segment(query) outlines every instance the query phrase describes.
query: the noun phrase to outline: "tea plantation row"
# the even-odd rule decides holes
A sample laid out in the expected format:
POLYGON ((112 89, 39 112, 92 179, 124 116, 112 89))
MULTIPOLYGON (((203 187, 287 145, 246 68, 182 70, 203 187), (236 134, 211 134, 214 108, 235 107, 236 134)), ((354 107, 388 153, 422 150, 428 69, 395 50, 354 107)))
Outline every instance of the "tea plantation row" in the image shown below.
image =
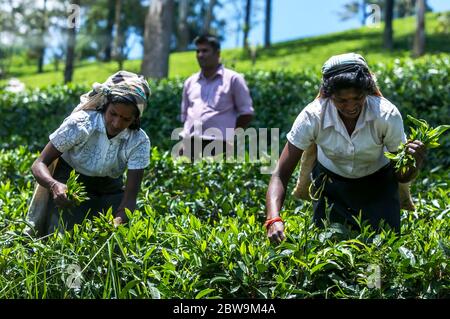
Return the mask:
MULTIPOLYGON (((29 167, 49 135, 77 103, 79 97, 87 88, 78 86, 49 88, 17 95, 4 92, 0 94, 1 127, 0 176, 0 298, 300 298, 450 298, 450 258, 449 145, 448 133, 444 140, 444 146, 429 153, 427 167, 413 184, 412 191, 416 207, 414 212, 403 211, 401 237, 387 230, 377 235, 363 224, 361 233, 351 232, 339 224, 330 224, 323 230, 311 225, 311 203, 296 201, 289 195, 282 216, 286 220, 287 240, 278 247, 269 244, 262 226, 265 219, 265 194, 270 176, 260 172, 261 163, 213 163, 203 162, 192 164, 174 162, 168 152, 172 144, 169 133, 177 126, 182 80, 152 82, 153 98, 142 123, 153 143, 150 166, 145 172, 142 190, 138 199, 138 211, 131 215, 129 223, 116 229, 111 224, 111 213, 78 226, 73 231, 37 240, 23 234, 26 210, 34 187, 29 167)), ((383 93, 397 105, 405 117, 407 113, 425 119, 434 125, 450 122, 448 108, 450 100, 449 74, 450 66, 448 56, 418 61, 404 60, 391 65, 374 65, 383 93)), ((260 72, 246 75, 257 113, 254 127, 280 127, 282 144, 295 116, 318 92, 319 76, 309 71, 300 73, 260 72)))

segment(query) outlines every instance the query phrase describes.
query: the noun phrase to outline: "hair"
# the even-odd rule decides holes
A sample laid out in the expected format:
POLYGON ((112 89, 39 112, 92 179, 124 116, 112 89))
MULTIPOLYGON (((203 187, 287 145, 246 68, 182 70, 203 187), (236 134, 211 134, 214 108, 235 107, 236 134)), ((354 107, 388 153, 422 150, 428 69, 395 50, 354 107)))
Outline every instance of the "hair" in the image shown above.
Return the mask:
POLYGON ((375 95, 380 96, 381 94, 379 89, 376 84, 375 79, 367 68, 363 66, 356 66, 353 71, 334 74, 326 77, 323 77, 320 89, 320 96, 326 98, 330 97, 335 93, 343 89, 347 89, 352 88, 362 92, 368 95, 375 95))
POLYGON ((207 44, 211 46, 214 50, 215 51, 219 51, 220 49, 220 43, 217 37, 209 34, 205 34, 203 35, 198 36, 194 39, 194 43, 195 45, 202 44, 207 44))
POLYGON ((108 96, 107 102, 96 109, 99 112, 104 114, 110 105, 111 104, 121 104, 132 105, 134 110, 135 116, 135 120, 128 128, 131 130, 139 130, 141 126, 140 115, 140 114, 135 102, 131 101, 129 98, 115 95, 116 96, 108 96))

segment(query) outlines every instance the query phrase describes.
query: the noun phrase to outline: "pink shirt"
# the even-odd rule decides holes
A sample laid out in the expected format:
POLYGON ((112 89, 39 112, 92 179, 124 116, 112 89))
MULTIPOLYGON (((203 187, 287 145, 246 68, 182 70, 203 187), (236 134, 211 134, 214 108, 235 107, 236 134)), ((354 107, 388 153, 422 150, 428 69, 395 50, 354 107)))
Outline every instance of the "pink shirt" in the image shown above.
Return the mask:
POLYGON ((228 69, 220 65, 215 75, 211 79, 206 79, 201 72, 196 73, 187 79, 184 84, 182 101, 181 106, 181 121, 184 122, 184 129, 180 136, 186 138, 194 136, 206 139, 225 139, 229 141, 233 139, 233 130, 226 130, 226 128, 235 128, 237 118, 241 115, 254 113, 251 99, 248 88, 242 75, 234 71, 228 69), (222 135, 211 133, 211 128, 216 128, 222 135), (201 130, 198 128, 201 122, 201 130), (204 131, 208 129, 209 133, 204 131))

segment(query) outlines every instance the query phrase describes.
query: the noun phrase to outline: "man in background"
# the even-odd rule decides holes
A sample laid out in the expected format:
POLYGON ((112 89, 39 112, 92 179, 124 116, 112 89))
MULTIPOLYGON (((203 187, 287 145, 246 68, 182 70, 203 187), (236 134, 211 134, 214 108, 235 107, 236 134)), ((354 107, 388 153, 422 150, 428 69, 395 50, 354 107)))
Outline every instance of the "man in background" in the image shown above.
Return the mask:
POLYGON ((236 128, 246 128, 252 119, 254 112, 249 91, 243 76, 232 70, 225 68, 220 62, 220 44, 216 36, 202 35, 193 40, 196 46, 196 57, 201 70, 188 78, 184 84, 181 107, 181 120, 184 124, 183 131, 179 134, 183 139, 183 146, 179 154, 189 157, 193 161, 200 156, 217 155, 228 149, 233 150, 234 132, 236 128))

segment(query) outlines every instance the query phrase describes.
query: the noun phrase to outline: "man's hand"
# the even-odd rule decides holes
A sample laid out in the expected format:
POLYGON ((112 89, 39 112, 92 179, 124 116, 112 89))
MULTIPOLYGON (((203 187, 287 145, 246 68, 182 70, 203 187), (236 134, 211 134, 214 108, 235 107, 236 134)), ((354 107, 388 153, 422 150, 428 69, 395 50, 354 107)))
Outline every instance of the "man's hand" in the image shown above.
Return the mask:
POLYGON ((270 241, 274 243, 279 244, 285 239, 284 230, 284 226, 283 222, 279 221, 274 223, 269 226, 267 231, 267 235, 270 241))

